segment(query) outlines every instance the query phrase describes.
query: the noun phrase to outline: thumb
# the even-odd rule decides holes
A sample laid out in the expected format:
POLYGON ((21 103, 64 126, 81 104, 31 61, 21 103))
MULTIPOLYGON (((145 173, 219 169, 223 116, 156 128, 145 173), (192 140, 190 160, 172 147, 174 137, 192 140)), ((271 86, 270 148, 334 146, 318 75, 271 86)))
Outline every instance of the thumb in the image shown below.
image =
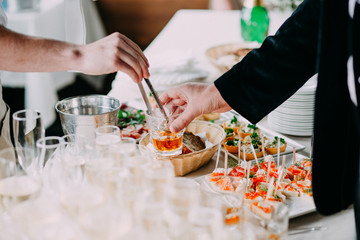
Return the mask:
POLYGON ((171 123, 170 128, 171 132, 175 132, 174 133, 178 132, 183 129, 197 116, 191 108, 186 108, 182 114, 175 120, 171 123))

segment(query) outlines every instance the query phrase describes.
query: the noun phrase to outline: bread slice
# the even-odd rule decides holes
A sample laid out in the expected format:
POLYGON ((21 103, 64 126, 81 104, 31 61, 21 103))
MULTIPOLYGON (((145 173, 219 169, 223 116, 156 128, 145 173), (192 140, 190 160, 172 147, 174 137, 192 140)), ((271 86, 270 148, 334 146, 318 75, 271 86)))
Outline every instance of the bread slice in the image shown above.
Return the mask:
POLYGON ((201 139, 199 136, 197 136, 190 132, 185 132, 183 138, 183 144, 193 152, 203 150, 201 149, 205 149, 205 144, 201 139))

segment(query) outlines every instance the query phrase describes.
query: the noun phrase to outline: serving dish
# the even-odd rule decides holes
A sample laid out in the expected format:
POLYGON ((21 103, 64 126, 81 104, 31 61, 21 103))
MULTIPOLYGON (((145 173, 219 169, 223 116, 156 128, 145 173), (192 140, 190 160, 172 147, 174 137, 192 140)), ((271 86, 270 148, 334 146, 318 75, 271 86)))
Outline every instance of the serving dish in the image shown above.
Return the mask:
POLYGON ((259 48, 259 44, 255 42, 238 42, 236 43, 231 43, 214 46, 206 50, 205 54, 209 61, 222 72, 228 71, 231 67, 237 63, 249 52, 255 48, 259 48))
MULTIPOLYGON (((293 153, 294 148, 294 146, 297 152, 305 149, 305 146, 300 144, 297 142, 281 134, 264 127, 260 124, 256 125, 264 135, 269 137, 272 138, 276 136, 277 136, 286 140, 287 145, 284 151, 280 153, 280 156, 293 153)), ((220 118, 219 121, 216 121, 217 124, 221 124, 227 120, 232 119, 234 115, 239 121, 248 122, 246 119, 234 111, 228 111, 230 112, 222 113, 220 118)), ((235 159, 238 160, 238 156, 235 154, 229 153, 229 157, 230 156, 235 159)), ((222 147, 222 151, 225 151, 224 147, 223 149, 222 147)), ((264 158, 262 156, 259 160, 264 158)))
MULTIPOLYGON (((308 214, 316 211, 316 208, 312 197, 307 195, 295 198, 293 197, 288 198, 283 202, 289 206, 289 218, 294 218, 308 214)), ((194 179, 197 182, 201 185, 201 187, 205 188, 206 190, 216 194, 221 194, 213 189, 206 181, 206 177, 210 175, 204 175, 194 179)), ((287 156, 286 154, 286 159, 285 166, 290 166, 292 163, 293 155, 288 154, 287 156)), ((305 157, 307 157, 301 154, 296 154, 296 159, 300 159, 305 157)), ((230 164, 234 164, 234 162, 229 161, 230 164)), ((253 164, 255 164, 255 161, 253 161, 253 164)))

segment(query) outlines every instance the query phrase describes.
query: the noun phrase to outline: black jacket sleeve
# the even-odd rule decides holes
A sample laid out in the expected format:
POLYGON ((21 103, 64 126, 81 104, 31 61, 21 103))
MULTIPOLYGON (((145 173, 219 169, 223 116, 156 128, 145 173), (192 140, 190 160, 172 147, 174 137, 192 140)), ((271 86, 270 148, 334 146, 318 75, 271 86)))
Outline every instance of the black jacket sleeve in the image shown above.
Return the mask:
POLYGON ((318 39, 320 0, 305 0, 294 12, 290 18, 282 25, 274 36, 267 37, 260 48, 252 51, 240 62, 227 72, 215 81, 215 85, 226 102, 236 111, 251 122, 256 123, 286 100, 298 90, 310 77, 316 73, 316 62, 318 39))

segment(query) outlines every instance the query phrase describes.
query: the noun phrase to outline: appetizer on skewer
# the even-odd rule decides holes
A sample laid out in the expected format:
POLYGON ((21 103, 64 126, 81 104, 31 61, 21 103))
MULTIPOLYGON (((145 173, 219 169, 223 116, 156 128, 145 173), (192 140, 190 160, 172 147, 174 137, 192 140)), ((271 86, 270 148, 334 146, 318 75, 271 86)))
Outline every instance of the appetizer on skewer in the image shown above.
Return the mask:
POLYGON ((311 169, 312 161, 308 158, 303 158, 296 160, 293 164, 286 168, 284 162, 282 166, 277 166, 272 156, 266 156, 264 160, 259 160, 259 167, 257 164, 253 164, 249 169, 244 162, 232 168, 229 168, 226 177, 223 170, 216 169, 207 180, 212 181, 212 186, 220 191, 238 192, 239 193, 244 192, 244 201, 251 211, 257 215, 266 219, 271 213, 273 208, 288 198, 312 196, 311 169))
POLYGON ((250 146, 252 145, 255 151, 256 157, 259 158, 263 156, 263 150, 262 152, 261 142, 258 134, 256 133, 258 132, 254 132, 249 136, 247 136, 242 140, 241 145, 241 149, 245 149, 245 158, 244 157, 244 151, 241 151, 240 153, 240 157, 241 159, 246 159, 247 161, 255 159, 255 158, 252 147, 250 146))

